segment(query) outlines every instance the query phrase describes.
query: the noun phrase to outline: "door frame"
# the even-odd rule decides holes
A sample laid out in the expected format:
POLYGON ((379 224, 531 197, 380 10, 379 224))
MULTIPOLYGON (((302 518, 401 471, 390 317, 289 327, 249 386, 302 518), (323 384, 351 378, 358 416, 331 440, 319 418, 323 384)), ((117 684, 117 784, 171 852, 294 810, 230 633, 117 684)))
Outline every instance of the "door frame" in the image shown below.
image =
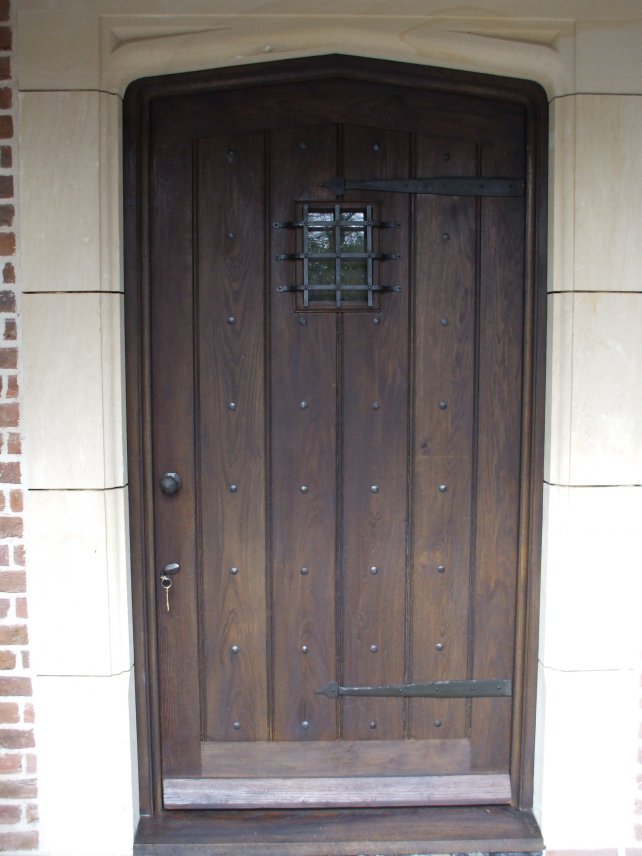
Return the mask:
MULTIPOLYGON (((151 462, 151 383, 148 231, 150 105, 157 97, 337 77, 407 86, 422 90, 498 100, 523 108, 526 126, 526 189, 524 373, 522 468, 519 521, 520 528, 511 771, 515 801, 511 807, 499 809, 445 809, 413 809, 378 810, 370 819, 374 852, 415 853, 425 848, 541 850, 541 836, 532 815, 542 513, 546 310, 546 223, 548 104, 543 88, 529 81, 394 62, 330 55, 147 78, 133 82, 127 89, 124 106, 125 312, 130 521, 140 804, 141 820, 135 853, 181 852, 176 849, 163 851, 164 841, 187 844, 190 833, 211 846, 206 852, 231 852, 214 845, 221 823, 232 836, 232 815, 237 815, 246 828, 259 817, 255 812, 166 812, 162 803, 158 668, 156 645, 156 592, 154 575, 144 570, 156 566, 153 545, 153 476, 151 462), (405 824, 404 817, 415 825, 407 836, 408 849, 401 849, 398 823, 405 824)), ((367 852, 367 842, 355 831, 350 812, 342 812, 345 834, 334 812, 323 815, 334 829, 335 853, 367 852)), ((296 809, 290 813, 299 825, 298 844, 288 843, 282 830, 275 853, 316 853, 304 832, 306 813, 296 809)), ((263 849, 241 851, 268 853, 269 823, 265 820, 263 849)), ((324 813, 306 812, 316 826, 324 813)))

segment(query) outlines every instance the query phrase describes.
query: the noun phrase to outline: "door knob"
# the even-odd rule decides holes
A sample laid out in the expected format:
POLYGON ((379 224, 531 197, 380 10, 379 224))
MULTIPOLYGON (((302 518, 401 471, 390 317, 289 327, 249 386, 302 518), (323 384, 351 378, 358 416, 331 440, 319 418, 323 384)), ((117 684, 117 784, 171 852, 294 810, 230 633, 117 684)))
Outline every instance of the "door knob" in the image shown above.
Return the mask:
POLYGON ((174 472, 168 472, 163 474, 160 480, 160 487, 162 492, 169 495, 172 495, 178 492, 182 486, 182 480, 179 474, 174 472))

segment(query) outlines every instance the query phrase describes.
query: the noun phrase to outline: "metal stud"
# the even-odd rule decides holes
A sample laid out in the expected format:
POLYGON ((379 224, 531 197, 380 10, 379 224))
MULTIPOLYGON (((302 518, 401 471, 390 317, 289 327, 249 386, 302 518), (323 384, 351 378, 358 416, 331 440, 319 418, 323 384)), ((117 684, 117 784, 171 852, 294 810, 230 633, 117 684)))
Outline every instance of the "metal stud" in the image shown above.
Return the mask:
POLYGON ((450 160, 451 156, 449 152, 448 154, 447 152, 443 154, 443 160, 446 161, 450 160))
POLYGON ((308 492, 309 488, 306 484, 300 486, 300 492, 304 494, 308 492))
POLYGON ((232 163, 237 161, 238 153, 236 149, 232 148, 231 148, 227 150, 227 157, 229 162, 232 163))
POLYGON ((235 644, 231 646, 231 652, 234 654, 238 654, 240 650, 240 646, 237 644, 235 644))
POLYGON ((236 319, 235 316, 228 316, 228 317, 226 320, 228 325, 232 326, 236 323, 236 319))
POLYGON ((306 150, 308 147, 308 143, 305 141, 303 140, 299 142, 299 148, 302 150, 306 150))
POLYGON ((305 720, 304 719, 301 723, 301 728, 305 730, 308 730, 310 726, 310 725, 309 721, 305 720))
POLYGON ((240 730, 241 726, 241 725, 239 721, 235 721, 233 724, 234 731, 235 730, 240 730))
POLYGON ((308 409, 309 405, 308 401, 304 400, 301 400, 299 404, 300 409, 304 410, 307 409, 308 409))
POLYGON ((309 571, 309 570, 307 566, 305 566, 300 569, 300 574, 304 576, 308 575, 309 571))
POLYGON ((299 325, 304 326, 308 325, 307 324, 307 320, 305 317, 301 316, 299 316, 298 321, 299 325))
POLYGON ((309 651, 309 646, 307 645, 303 645, 301 648, 301 650, 303 654, 307 654, 309 651))
POLYGON ((445 573, 446 567, 445 569, 445 565, 441 564, 440 563, 437 567, 437 569, 438 573, 442 574, 445 573))
POLYGON ((442 400, 442 401, 439 402, 439 409, 444 410, 446 410, 448 406, 446 402, 442 400))
POLYGON ((379 486, 375 484, 373 485, 371 485, 370 489, 372 493, 376 493, 375 494, 379 492, 379 486))
POLYGON ((234 566, 230 568, 229 571, 231 575, 237 575, 239 571, 239 568, 236 566, 234 566))
POLYGON ((368 727, 371 729, 376 729, 377 727, 377 722, 375 721, 370 721, 368 727))
POLYGON ((449 233, 445 232, 441 234, 441 237, 442 241, 446 242, 449 241, 450 237, 449 233))
POLYGON ((441 326, 445 326, 444 327, 448 326, 449 322, 448 318, 444 317, 442 317, 440 321, 441 326))
POLYGON ((435 649, 439 652, 441 652, 444 650, 444 646, 443 643, 440 642, 435 645, 435 649))
POLYGON ((443 483, 439 485, 438 489, 440 493, 444 493, 447 492, 448 488, 448 486, 444 483, 443 483))
POLYGON ((232 232, 229 232, 227 235, 228 240, 233 241, 231 240, 235 240, 236 237, 236 233, 232 232))
POLYGON ((373 565, 373 566, 370 567, 370 573, 373 575, 377 575, 379 571, 379 569, 378 567, 373 565))
POLYGON ((379 410, 381 406, 379 402, 377 401, 375 401, 371 403, 371 409, 375 410, 379 410))
POLYGON ((439 728, 441 727, 442 723, 442 721, 438 719, 435 719, 433 723, 434 727, 439 728))
POLYGON ((229 488, 230 492, 235 493, 238 491, 238 485, 234 483, 233 483, 229 485, 229 488))
POLYGON ((373 325, 378 326, 382 323, 381 317, 375 316, 372 321, 373 325))
POLYGON ((374 644, 371 644, 369 647, 370 652, 373 653, 377 653, 379 649, 378 650, 378 645, 374 644))
POLYGON ((235 411, 237 408, 237 404, 234 402, 229 402, 227 406, 229 411, 235 411))
POLYGON ((381 151, 381 146, 379 143, 375 143, 372 148, 373 148, 373 151, 377 152, 381 151))

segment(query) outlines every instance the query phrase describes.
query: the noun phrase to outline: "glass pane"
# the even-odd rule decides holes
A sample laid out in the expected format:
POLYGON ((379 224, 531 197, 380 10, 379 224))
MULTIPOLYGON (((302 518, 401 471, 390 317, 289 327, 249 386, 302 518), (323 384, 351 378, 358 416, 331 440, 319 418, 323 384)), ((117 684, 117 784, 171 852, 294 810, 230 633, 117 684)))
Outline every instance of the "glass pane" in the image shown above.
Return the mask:
POLYGON ((330 223, 334 221, 334 210, 324 210, 322 211, 308 211, 307 220, 310 225, 318 224, 320 225, 330 223))
POLYGON ((308 263, 308 280, 309 284, 331 285, 335 286, 335 260, 334 258, 326 260, 310 260, 308 263))
POLYGON ((367 289, 355 290, 341 288, 341 294, 342 304, 347 302, 352 303, 367 303, 368 297, 368 293, 367 289))
POLYGON ((341 284, 356 285, 367 284, 367 261, 363 258, 358 260, 341 260, 341 284))
POLYGON ((308 297, 310 303, 317 302, 330 302, 335 305, 336 299, 336 290, 324 290, 309 290, 308 297))
POLYGON ((352 224, 357 225, 364 223, 365 219, 365 212, 362 210, 358 210, 356 211, 341 211, 340 218, 343 223, 348 223, 352 224))
POLYGON ((365 231, 356 229, 354 230, 347 230, 341 229, 341 242, 340 251, 348 253, 359 253, 366 252, 366 242, 365 231))
POLYGON ((308 232, 308 251, 311 253, 335 253, 335 239, 334 230, 312 230, 308 232))

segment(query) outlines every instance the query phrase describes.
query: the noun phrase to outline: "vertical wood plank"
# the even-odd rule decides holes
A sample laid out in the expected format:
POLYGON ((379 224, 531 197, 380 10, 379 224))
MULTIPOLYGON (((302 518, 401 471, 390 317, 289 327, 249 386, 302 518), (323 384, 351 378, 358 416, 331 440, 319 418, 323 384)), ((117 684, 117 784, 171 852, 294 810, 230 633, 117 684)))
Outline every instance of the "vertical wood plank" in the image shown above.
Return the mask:
MULTIPOLYGON (((277 740, 307 740, 334 739, 337 729, 336 705, 315 692, 336 674, 335 576, 336 572, 336 314, 313 311, 297 313, 294 293, 275 293, 279 284, 294 284, 301 275, 297 262, 275 260, 276 255, 296 250, 295 230, 275 229, 271 248, 272 276, 269 290, 271 305, 271 490, 273 689, 273 737, 277 740)), ((295 221, 300 215, 296 201, 328 199, 328 193, 318 185, 336 170, 336 130, 334 125, 272 131, 270 150, 271 199, 270 222, 295 221)))
MULTIPOLYGON (((415 404, 413 462, 413 541, 411 675, 413 681, 466 679, 468 672, 470 556, 474 432, 476 202, 470 198, 418 196, 416 203, 416 264, 414 301, 415 343, 414 380, 415 404)), ((416 170, 418 175, 475 175, 475 145, 418 135, 416 143, 416 170)), ((460 737, 466 735, 466 701, 422 699, 410 701, 410 733, 412 737, 460 737)))
POLYGON ((197 245, 198 249, 197 312, 199 477, 202 592, 201 615, 207 702, 206 737, 217 740, 262 740, 268 736, 267 697, 265 499, 266 486, 264 357, 265 159, 263 132, 215 137, 198 143, 197 245))
MULTIPOLYGON (((379 311, 346 312, 342 315, 341 402, 342 409, 343 469, 342 562, 340 572, 343 597, 343 683, 369 685, 403 682, 405 669, 406 554, 408 431, 408 275, 410 266, 407 242, 410 200, 409 195, 354 192, 345 199, 376 203, 377 219, 400 222, 400 229, 380 230, 377 236, 383 250, 400 254, 401 260, 378 263, 377 275, 385 284, 403 284, 403 293, 382 293, 379 311)), ((409 135, 381 129, 345 126, 344 139, 344 170, 350 178, 387 178, 407 174, 409 167, 409 135)), ((404 729, 404 703, 402 699, 343 698, 342 736, 347 739, 403 738, 404 729)))
POLYGON ((192 281, 192 146, 172 146, 157 149, 152 160, 150 238, 154 252, 151 263, 151 335, 153 447, 153 487, 155 526, 155 567, 147 568, 154 580, 156 592, 160 689, 161 738, 163 743, 163 769, 168 774, 196 774, 200 767, 200 689, 197 622, 197 569, 194 520, 195 498, 193 348, 193 307, 191 287, 176 287, 192 281), (171 561, 182 565, 170 592, 170 612, 165 610, 165 595, 160 582, 162 567, 171 561), (160 475, 168 471, 177 471, 183 478, 183 487, 178 494, 169 497, 159 490, 160 475), (184 697, 190 699, 188 706, 183 703, 184 697))
MULTIPOLYGON (((479 447, 478 473, 476 562, 473 611, 474 656, 473 677, 512 677, 514 662, 515 610, 518 556, 522 395, 522 359, 524 267, 524 199, 512 199, 486 199, 482 201, 481 218, 479 433, 483 441, 479 447)), ((472 733, 472 761, 474 768, 507 769, 510 761, 510 730, 512 707, 509 699, 480 699, 473 704, 472 733)), ((482 174, 509 175, 522 173, 522 153, 489 148, 482 152, 482 174)))

